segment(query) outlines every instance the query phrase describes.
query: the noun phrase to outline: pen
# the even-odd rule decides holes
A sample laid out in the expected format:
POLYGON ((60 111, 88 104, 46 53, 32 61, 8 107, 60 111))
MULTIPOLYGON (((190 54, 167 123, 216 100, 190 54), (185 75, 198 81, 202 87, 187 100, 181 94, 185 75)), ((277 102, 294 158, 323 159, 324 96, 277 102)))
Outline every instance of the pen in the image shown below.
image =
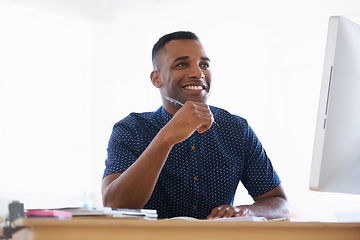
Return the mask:
MULTIPOLYGON (((184 105, 183 103, 179 102, 179 101, 166 96, 165 95, 166 100, 167 100, 175 105, 177 105, 181 107, 184 105)), ((213 122, 214 124, 218 126, 220 125, 214 121, 213 122)))
POLYGON ((167 100, 175 105, 177 105, 181 107, 184 105, 183 103, 179 102, 179 101, 166 96, 165 95, 166 100, 167 100))

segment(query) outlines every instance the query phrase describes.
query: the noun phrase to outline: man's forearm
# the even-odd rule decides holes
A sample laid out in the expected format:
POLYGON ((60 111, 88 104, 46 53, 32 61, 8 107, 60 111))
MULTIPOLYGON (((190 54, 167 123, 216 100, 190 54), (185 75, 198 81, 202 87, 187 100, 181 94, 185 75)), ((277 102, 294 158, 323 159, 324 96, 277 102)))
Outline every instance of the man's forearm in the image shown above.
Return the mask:
POLYGON ((104 206, 123 208, 141 208, 146 204, 152 193, 160 173, 168 155, 172 147, 172 144, 168 144, 163 136, 160 132, 149 145, 134 164, 129 167, 126 171, 108 184, 103 185, 103 200, 104 206))
POLYGON ((242 205, 237 207, 244 211, 245 215, 251 216, 264 217, 267 219, 288 218, 290 217, 290 211, 288 202, 284 198, 278 197, 270 197, 265 199, 257 201, 254 204, 250 205, 242 205))

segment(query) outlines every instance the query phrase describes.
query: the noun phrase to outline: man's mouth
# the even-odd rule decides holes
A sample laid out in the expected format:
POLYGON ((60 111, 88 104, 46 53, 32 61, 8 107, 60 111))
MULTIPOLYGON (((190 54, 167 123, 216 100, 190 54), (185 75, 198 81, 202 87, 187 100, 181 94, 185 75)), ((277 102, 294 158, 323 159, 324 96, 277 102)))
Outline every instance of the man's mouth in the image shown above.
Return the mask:
POLYGON ((189 90, 201 90, 206 89, 202 86, 190 85, 183 87, 184 89, 189 90))

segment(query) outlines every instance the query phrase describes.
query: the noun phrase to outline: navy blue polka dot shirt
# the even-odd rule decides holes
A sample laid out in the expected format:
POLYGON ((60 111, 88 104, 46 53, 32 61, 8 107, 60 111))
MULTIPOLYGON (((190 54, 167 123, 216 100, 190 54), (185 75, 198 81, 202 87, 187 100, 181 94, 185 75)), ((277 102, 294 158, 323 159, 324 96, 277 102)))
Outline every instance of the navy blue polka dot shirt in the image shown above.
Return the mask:
MULTIPOLYGON (((213 124, 209 130, 201 134, 195 131, 193 135, 184 141, 173 146, 161 172, 153 193, 144 208, 157 210, 159 218, 169 218, 179 216, 188 216, 203 219, 209 215, 212 209, 221 205, 232 205, 237 186, 240 180, 253 198, 266 193, 279 185, 280 180, 259 140, 245 119, 218 108, 209 106, 215 120, 219 125, 213 124)), ((155 112, 141 113, 132 113, 127 117, 115 124, 108 144, 108 155, 105 165, 104 177, 114 173, 122 173, 136 161, 162 127, 166 125, 173 116, 162 107, 155 112)))

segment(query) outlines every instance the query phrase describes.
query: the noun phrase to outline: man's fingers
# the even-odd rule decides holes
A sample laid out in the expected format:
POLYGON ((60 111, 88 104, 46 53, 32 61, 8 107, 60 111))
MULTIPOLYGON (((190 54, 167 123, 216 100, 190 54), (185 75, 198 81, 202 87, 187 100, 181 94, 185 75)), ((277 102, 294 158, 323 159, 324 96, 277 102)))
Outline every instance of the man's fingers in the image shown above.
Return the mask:
POLYGON ((186 102, 183 108, 184 111, 188 111, 192 113, 191 114, 187 119, 191 121, 191 122, 195 124, 199 124, 196 130, 200 133, 202 133, 210 129, 213 122, 213 116, 209 108, 206 104, 194 102, 186 102))
POLYGON ((246 215, 247 209, 245 208, 241 208, 230 206, 224 205, 226 206, 220 206, 216 208, 214 208, 207 218, 208 219, 226 218, 235 217, 239 217, 244 215, 245 213, 246 215))

